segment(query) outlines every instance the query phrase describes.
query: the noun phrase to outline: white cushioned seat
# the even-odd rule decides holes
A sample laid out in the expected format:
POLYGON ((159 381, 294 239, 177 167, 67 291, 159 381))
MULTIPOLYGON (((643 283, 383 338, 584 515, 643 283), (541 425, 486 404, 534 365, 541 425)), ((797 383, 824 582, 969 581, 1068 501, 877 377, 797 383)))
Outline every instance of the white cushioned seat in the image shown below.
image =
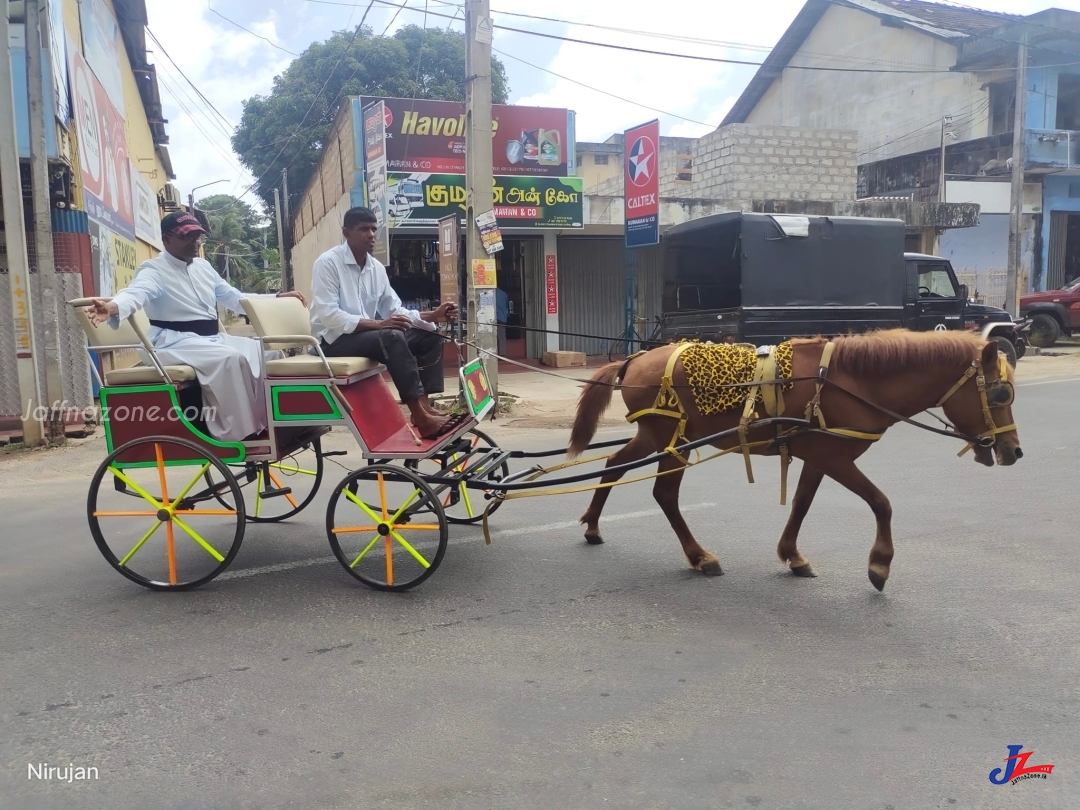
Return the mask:
MULTIPOLYGON (((266 361, 266 372, 268 377, 325 377, 325 367, 319 356, 309 355, 301 355, 266 361)), ((376 360, 360 357, 342 357, 338 358, 326 358, 335 377, 347 377, 365 371, 377 369, 381 366, 376 360)))
MULTIPOLYGON (((106 373, 106 384, 110 386, 118 386, 142 384, 162 384, 163 380, 155 368, 151 366, 138 365, 128 368, 112 370, 106 373)), ((195 380, 196 376, 195 369, 188 365, 166 365, 165 369, 174 382, 181 382, 195 380)))

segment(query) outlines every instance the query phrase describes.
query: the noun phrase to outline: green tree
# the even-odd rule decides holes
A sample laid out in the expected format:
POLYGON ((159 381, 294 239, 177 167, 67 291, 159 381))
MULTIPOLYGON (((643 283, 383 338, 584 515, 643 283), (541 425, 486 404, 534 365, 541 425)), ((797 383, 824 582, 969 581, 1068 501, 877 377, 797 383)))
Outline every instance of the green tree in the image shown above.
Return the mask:
MULTIPOLYGON (((255 190, 269 211, 273 208, 273 188, 279 184, 281 169, 288 167, 291 197, 298 198, 313 174, 325 140, 345 97, 361 95, 465 101, 465 38, 461 32, 408 25, 388 37, 376 36, 365 26, 354 39, 351 31, 336 31, 327 41, 313 43, 277 78, 269 96, 253 96, 245 101, 241 120, 232 140, 233 148, 258 181, 255 190)), ((494 103, 506 103, 508 88, 504 65, 492 58, 492 93, 494 103)))
POLYGON ((201 198, 197 207, 206 214, 211 226, 203 253, 219 273, 244 292, 268 292, 275 280, 281 278, 276 249, 271 262, 268 248, 264 243, 270 227, 261 213, 248 203, 230 195, 220 194, 201 198))

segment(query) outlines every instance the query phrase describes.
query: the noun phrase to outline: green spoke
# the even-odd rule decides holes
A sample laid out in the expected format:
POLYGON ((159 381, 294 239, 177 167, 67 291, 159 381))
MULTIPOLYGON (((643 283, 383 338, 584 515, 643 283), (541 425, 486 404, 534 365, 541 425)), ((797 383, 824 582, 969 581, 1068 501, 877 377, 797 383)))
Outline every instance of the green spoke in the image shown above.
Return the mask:
POLYGON ((211 465, 208 461, 200 470, 184 489, 170 505, 170 509, 175 509, 178 504, 185 498, 198 481, 202 480, 204 475, 211 465))
POLYGON ((382 516, 374 512, 354 494, 349 489, 344 489, 343 492, 347 498, 355 504, 378 524, 383 522, 382 516))
POLYGON ((381 539, 382 535, 376 534, 374 538, 370 542, 353 561, 350 565, 350 568, 355 568, 374 546, 381 539))
POLYGON ((430 567, 430 563, 410 544, 406 541, 395 528, 391 534, 397 541, 422 567, 426 569, 430 567))
POLYGON ((471 504, 471 500, 468 494, 468 489, 463 480, 459 485, 460 490, 463 502, 464 502, 469 518, 475 517, 475 514, 471 504))
POLYGON ((197 533, 178 518, 174 516, 172 520, 199 545, 219 563, 223 563, 225 558, 197 533))
POLYGON ((261 492, 263 481, 263 474, 261 469, 257 471, 256 488, 255 518, 260 516, 262 500, 261 492))
POLYGON ((281 463, 272 463, 268 466, 281 470, 283 472, 290 474, 302 474, 312 476, 316 476, 318 475, 317 471, 304 469, 294 466, 291 467, 282 465, 281 463))
POLYGON ((419 489, 415 489, 413 494, 405 502, 405 503, 386 521, 392 525, 396 524, 397 520, 406 509, 421 495, 421 491, 419 489))
POLYGON ((162 521, 156 521, 150 529, 123 558, 119 561, 118 565, 124 567, 158 529, 162 525, 162 521))
POLYGON ((163 503, 157 500, 150 495, 141 487, 133 481, 119 469, 112 465, 108 468, 118 478, 131 488, 138 494, 153 505, 156 510, 164 507, 163 503))

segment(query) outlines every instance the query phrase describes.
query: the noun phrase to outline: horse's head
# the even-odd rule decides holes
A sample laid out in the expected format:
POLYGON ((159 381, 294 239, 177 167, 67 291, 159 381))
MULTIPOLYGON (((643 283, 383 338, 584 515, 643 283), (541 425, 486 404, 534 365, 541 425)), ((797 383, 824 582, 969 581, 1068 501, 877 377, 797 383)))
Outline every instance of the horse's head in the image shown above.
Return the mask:
POLYGON ((979 357, 974 360, 971 368, 941 403, 946 416, 960 432, 970 437, 978 437, 974 454, 976 461, 986 466, 1011 465, 1023 456, 1011 409, 1015 394, 1011 370, 1003 354, 999 353, 996 342, 990 341, 983 348, 979 357))

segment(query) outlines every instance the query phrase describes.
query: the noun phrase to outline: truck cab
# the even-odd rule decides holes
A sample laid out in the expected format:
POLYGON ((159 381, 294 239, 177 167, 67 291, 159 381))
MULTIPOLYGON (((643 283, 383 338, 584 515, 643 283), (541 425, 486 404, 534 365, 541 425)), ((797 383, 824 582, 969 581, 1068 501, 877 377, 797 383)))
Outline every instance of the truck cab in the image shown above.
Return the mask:
POLYGON ((903 221, 873 218, 786 215, 731 212, 673 226, 663 237, 665 298, 661 334, 665 340, 694 339, 767 345, 796 337, 831 336, 901 327, 915 331, 974 330, 997 342, 1012 364, 1025 353, 1024 324, 1016 323, 1004 310, 976 303, 959 282, 948 258, 903 251, 905 227, 903 221))

